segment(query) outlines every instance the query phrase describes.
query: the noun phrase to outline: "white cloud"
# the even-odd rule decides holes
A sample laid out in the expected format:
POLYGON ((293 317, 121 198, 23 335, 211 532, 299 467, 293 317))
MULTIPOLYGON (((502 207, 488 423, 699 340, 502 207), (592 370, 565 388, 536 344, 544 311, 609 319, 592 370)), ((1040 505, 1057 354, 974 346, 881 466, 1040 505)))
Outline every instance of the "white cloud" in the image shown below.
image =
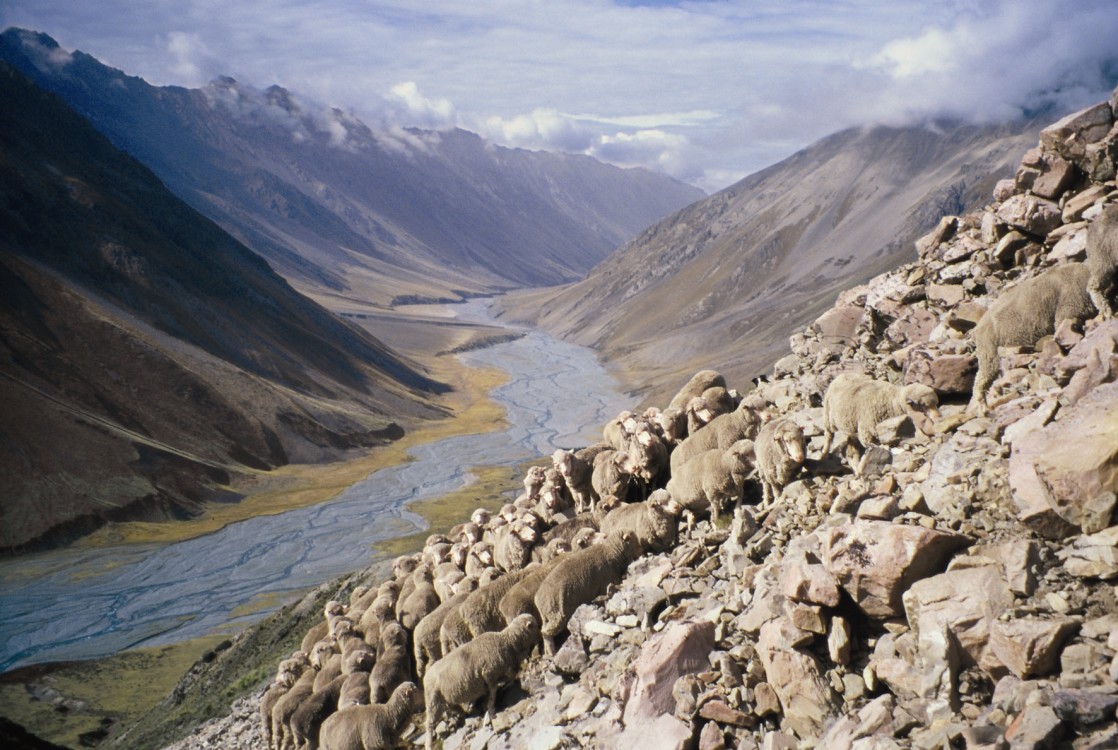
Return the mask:
POLYGON ((838 129, 875 122, 903 123, 944 114, 981 120, 1006 117, 1047 102, 1070 108, 1103 98, 1118 72, 1118 19, 1113 0, 849 0, 835 3, 801 0, 762 4, 741 0, 657 2, 650 0, 554 0, 542 4, 515 0, 429 0, 419 7, 411 0, 336 0, 230 3, 226 0, 103 0, 95 4, 58 0, 3 0, 0 24, 32 27, 153 83, 200 86, 220 72, 260 87, 276 83, 309 99, 358 114, 376 129, 465 127, 505 145, 568 150, 667 171, 709 189, 723 180, 757 170, 838 129))

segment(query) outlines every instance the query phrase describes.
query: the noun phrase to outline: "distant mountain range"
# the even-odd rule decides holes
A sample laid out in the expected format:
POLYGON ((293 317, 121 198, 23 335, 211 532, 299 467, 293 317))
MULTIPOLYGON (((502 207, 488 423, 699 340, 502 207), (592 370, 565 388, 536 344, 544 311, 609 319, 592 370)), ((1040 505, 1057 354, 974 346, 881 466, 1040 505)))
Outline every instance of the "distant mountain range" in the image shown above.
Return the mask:
POLYGON ((12 28, 0 35, 0 58, 16 66, 44 88, 57 93, 119 147, 147 165, 174 192, 253 249, 300 289, 332 298, 347 296, 379 305, 422 299, 452 299, 520 287, 549 285, 577 280, 611 251, 657 219, 704 196, 701 190, 642 169, 620 169, 587 157, 501 148, 463 130, 375 132, 351 114, 334 109, 316 109, 280 86, 258 91, 225 77, 200 90, 155 86, 104 65, 84 52, 65 52, 48 35, 12 28))
POLYGON ((741 383, 771 370, 772 361, 788 351, 788 336, 829 308, 839 292, 915 258, 914 240, 932 228, 943 215, 959 214, 989 202, 996 179, 1011 175, 1024 152, 1037 143, 1039 129, 1053 118, 1050 112, 1038 120, 986 126, 942 122, 920 127, 881 127, 849 129, 823 139, 787 159, 658 222, 621 247, 577 284, 509 297, 506 315, 538 324, 565 338, 598 349, 639 393, 659 404, 696 370, 709 367, 723 371, 730 382, 741 383))
POLYGON ((403 434, 397 420, 438 415, 429 398, 446 388, 369 335, 296 292, 259 257, 169 192, 149 169, 119 150, 61 101, 6 64, 0 63, 0 294, 0 470, 6 481, 0 512, 0 552, 50 545, 86 533, 109 520, 162 520, 190 516, 206 499, 231 498, 229 483, 236 475, 286 464, 337 458, 344 449, 383 443, 403 434))

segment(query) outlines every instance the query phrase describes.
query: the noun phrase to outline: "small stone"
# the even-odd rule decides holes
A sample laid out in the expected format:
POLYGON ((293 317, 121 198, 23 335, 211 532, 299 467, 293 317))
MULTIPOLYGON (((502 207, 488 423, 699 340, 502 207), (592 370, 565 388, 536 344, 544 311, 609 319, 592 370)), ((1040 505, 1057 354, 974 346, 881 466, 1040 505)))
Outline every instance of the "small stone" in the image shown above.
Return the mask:
POLYGON ((843 617, 835 615, 831 620, 831 627, 827 641, 829 657, 833 663, 844 665, 849 663, 851 654, 851 627, 849 621, 843 617))
POLYGON ((754 711, 755 715, 762 718, 770 715, 779 714, 781 710, 779 699, 774 689, 766 682, 762 682, 755 687, 754 692, 754 711))
POLYGON ((702 705, 699 711, 700 717, 723 724, 744 727, 753 724, 747 714, 732 708, 724 701, 716 699, 708 701, 702 705))
POLYGON ((1064 735, 1064 725, 1054 710, 1048 706, 1031 705, 1025 708, 1010 725, 1006 730, 1005 737, 1013 750, 1046 750, 1054 747, 1064 735))
POLYGON ((703 728, 700 734, 699 743, 699 750, 723 750, 727 747, 723 733, 719 727, 713 723, 708 723, 703 728))

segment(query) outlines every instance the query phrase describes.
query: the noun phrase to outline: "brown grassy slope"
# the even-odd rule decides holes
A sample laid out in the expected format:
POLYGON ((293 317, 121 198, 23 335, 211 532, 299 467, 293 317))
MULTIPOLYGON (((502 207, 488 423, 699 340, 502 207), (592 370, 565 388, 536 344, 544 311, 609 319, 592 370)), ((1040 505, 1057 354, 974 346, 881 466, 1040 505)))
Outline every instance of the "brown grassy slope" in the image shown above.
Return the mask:
POLYGON ((504 306, 510 318, 533 321, 564 338, 597 348, 628 384, 650 404, 666 401, 674 387, 699 368, 716 367, 734 382, 745 382, 767 370, 787 349, 787 336, 828 308, 839 292, 912 258, 912 242, 944 214, 962 212, 987 200, 996 179, 1011 172, 1020 154, 1036 142, 1038 123, 1024 123, 995 127, 953 125, 919 128, 877 128, 839 132, 779 163, 661 221, 622 247, 573 286, 511 295, 504 306))

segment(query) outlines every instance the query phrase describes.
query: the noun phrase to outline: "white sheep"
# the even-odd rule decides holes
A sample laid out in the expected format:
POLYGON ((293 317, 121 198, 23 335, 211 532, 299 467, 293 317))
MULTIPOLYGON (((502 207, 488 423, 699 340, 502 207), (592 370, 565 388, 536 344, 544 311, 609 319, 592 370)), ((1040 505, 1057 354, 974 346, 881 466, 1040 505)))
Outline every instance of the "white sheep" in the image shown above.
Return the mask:
POLYGON ((622 501, 626 499, 632 479, 632 468, 628 454, 622 451, 604 451, 596 456, 591 479, 592 488, 598 505, 603 502, 622 501))
POLYGON ((555 640, 566 628, 571 615, 577 607, 606 592, 609 585, 620 582, 629 564, 641 555, 641 547, 636 535, 629 530, 608 537, 602 542, 564 555, 539 587, 534 600, 541 619, 541 632, 544 638, 545 653, 552 656, 555 652, 555 640))
POLYGON ((420 680, 423 678, 427 665, 441 658, 443 654, 440 633, 443 623, 450 612, 454 610, 471 594, 474 589, 464 588, 447 599, 438 607, 426 616, 417 624, 413 633, 413 652, 416 675, 420 680))
POLYGON ((646 502, 622 505, 612 510, 602 519, 600 529, 603 534, 608 535, 627 530, 634 532, 644 550, 654 552, 666 551, 675 545, 678 534, 678 518, 682 511, 682 506, 671 498, 670 492, 660 489, 653 492, 646 502))
POLYGON ((400 623, 409 631, 414 630, 415 625, 427 614, 435 609, 440 603, 440 599, 434 585, 434 573, 431 567, 424 565, 413 574, 414 583, 411 593, 401 601, 397 608, 397 617, 400 623))
POLYGON ((641 482, 646 489, 656 486, 669 468, 669 448, 649 425, 640 423, 630 441, 627 452, 627 466, 635 478, 641 482))
POLYGON ((1106 318, 1114 317, 1115 311, 1109 296, 1113 292, 1118 274, 1118 204, 1112 204, 1105 207, 1100 214, 1091 224, 1087 231, 1086 263, 1089 273, 1087 287, 1088 293, 1096 309, 1106 318))
POLYGON ((764 424, 757 435, 754 444, 756 459, 756 467, 763 487, 763 502, 767 504, 779 497, 785 486, 800 472, 805 460, 805 439, 803 429, 791 419, 779 418, 764 424))
POLYGON ((539 538, 537 531, 525 518, 520 518, 508 525, 498 537, 494 549, 494 563, 498 568, 507 572, 512 572, 521 569, 530 562, 532 550, 539 538))
POLYGON ((419 691, 414 682, 405 682, 396 687, 386 704, 378 705, 358 705, 341 709, 323 722, 320 732, 320 746, 322 750, 388 750, 396 745, 399 735, 416 707, 419 691))
POLYGON ((688 526, 692 526, 695 515, 709 513, 712 523, 717 523, 723 508, 730 500, 735 500, 735 508, 742 498, 745 478, 754 470, 755 455, 753 442, 749 440, 739 440, 726 449, 714 449, 698 454, 687 461, 674 472, 666 487, 672 498, 678 502, 688 514, 688 526))
POLYGON ((538 498, 540 490, 545 480, 545 467, 537 465, 530 466, 523 481, 525 492, 530 499, 534 500, 538 498))
POLYGON ((725 387, 716 386, 707 389, 698 396, 690 400, 685 407, 688 423, 688 434, 693 435, 708 424, 718 416, 733 411, 735 405, 732 397, 725 387))
POLYGON ((485 633, 443 657, 429 667, 423 681, 426 704, 426 749, 433 750, 436 724, 451 705, 463 706, 470 704, 479 698, 487 696, 485 717, 489 718, 493 714, 498 689, 517 674, 521 662, 539 639, 539 623, 530 615, 521 615, 501 631, 485 633))
POLYGON ((823 401, 824 455, 829 453, 835 432, 841 430, 859 444, 851 447, 857 452, 878 442, 877 425, 882 421, 907 414, 926 415, 933 419, 938 418, 938 398, 933 388, 917 383, 902 385, 876 380, 862 373, 841 373, 828 386, 823 401))
POLYGON ((580 513, 592 509, 593 503, 591 480, 593 468, 593 458, 587 459, 585 453, 561 449, 557 449, 552 455, 553 467, 562 475, 574 501, 576 512, 580 513))
POLYGON ((1061 321, 1069 319, 1079 321, 1094 316, 1097 311, 1087 290, 1090 272, 1085 264, 1070 263, 1047 270, 1035 277, 1021 282, 1001 295, 981 318, 973 331, 978 362, 970 409, 985 412, 987 393, 1000 368, 998 346, 1033 346, 1043 337, 1054 333, 1061 321))
POLYGON ((681 441, 672 452, 670 458, 670 467, 673 474, 687 461, 700 453, 717 448, 725 450, 738 440, 755 438, 765 419, 761 412, 751 406, 747 401, 743 401, 733 411, 717 416, 705 427, 681 441))
POLYGON ((411 655, 408 648, 408 634, 398 622, 390 622, 382 630, 376 654, 376 662, 371 671, 369 682, 370 686, 370 703, 384 703, 397 686, 411 678, 411 655))
POLYGON ((692 398, 699 396, 707 389, 713 387, 719 387, 726 388, 726 381, 721 374, 713 370, 702 370, 695 373, 685 385, 674 395, 669 404, 668 409, 675 409, 684 410, 692 398))

